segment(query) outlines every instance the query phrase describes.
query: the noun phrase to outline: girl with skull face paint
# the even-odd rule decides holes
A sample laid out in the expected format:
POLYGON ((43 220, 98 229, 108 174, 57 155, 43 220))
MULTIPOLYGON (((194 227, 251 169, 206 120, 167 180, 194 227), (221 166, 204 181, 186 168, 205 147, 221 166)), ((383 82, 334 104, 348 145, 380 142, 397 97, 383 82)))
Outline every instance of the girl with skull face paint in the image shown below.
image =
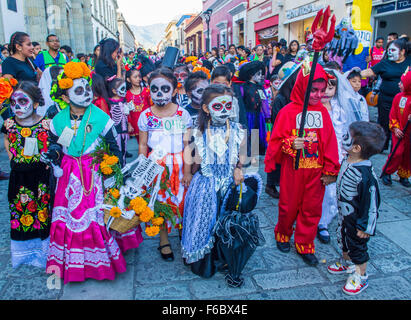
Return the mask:
POLYGON ((240 97, 243 101, 247 117, 248 135, 248 155, 251 156, 251 146, 254 145, 251 140, 252 134, 252 130, 258 130, 259 134, 259 144, 258 142, 259 149, 258 151, 260 155, 264 155, 267 146, 266 135, 267 137, 266 126, 266 120, 270 119, 268 99, 265 94, 263 85, 264 85, 265 66, 263 62, 257 61, 252 61, 241 66, 239 74, 239 79, 245 82, 242 87, 242 97, 240 97))
POLYGON ((232 104, 233 94, 229 87, 219 84, 213 84, 204 90, 202 102, 202 108, 199 115, 197 128, 193 130, 194 146, 196 152, 194 157, 196 172, 190 185, 185 201, 182 242, 182 251, 185 262, 191 265, 192 272, 203 277, 208 278, 212 276, 216 270, 214 263, 217 255, 214 245, 215 240, 213 230, 221 209, 222 201, 230 184, 234 181, 238 185, 244 181, 241 165, 244 159, 240 159, 240 147, 245 145, 245 139, 246 133, 239 124, 229 120, 233 108, 232 104))
POLYGON ((126 163, 126 152, 127 144, 129 137, 129 133, 132 129, 128 122, 129 109, 128 105, 124 103, 127 92, 126 83, 123 79, 119 78, 111 78, 107 80, 110 108, 111 119, 114 121, 116 132, 117 130, 117 138, 116 136, 117 143, 122 155, 121 158, 120 157, 123 167, 126 163))
POLYGON ((187 65, 183 64, 177 64, 174 68, 174 75, 177 79, 178 83, 178 92, 176 96, 175 97, 176 104, 185 109, 190 103, 190 100, 188 96, 184 86, 187 79, 190 73, 189 69, 188 69, 187 65))
MULTIPOLYGON (((192 120, 190 114, 182 107, 173 103, 173 98, 177 92, 177 80, 172 71, 166 68, 160 68, 153 72, 150 77, 149 82, 151 97, 154 105, 141 113, 138 123, 140 132, 139 153, 147 156, 152 150, 161 150, 166 156, 158 163, 168 168, 171 194, 159 192, 158 201, 169 203, 179 208, 180 215, 184 210, 184 200, 186 189, 189 185, 192 178, 191 171, 191 165, 184 161, 184 157, 186 157, 191 135, 192 120)), ((164 260, 169 261, 175 260, 171 249, 168 238, 168 233, 171 232, 171 223, 167 220, 162 227, 160 233, 160 245, 159 249, 164 260)), ((182 225, 182 221, 177 217, 176 225, 181 231, 182 225)), ((167 173, 165 169, 162 179, 166 179, 167 173)))
POLYGON ((72 282, 81 282, 89 278, 100 280, 106 279, 114 280, 116 273, 126 272, 126 264, 122 251, 138 246, 142 239, 137 237, 137 233, 126 238, 117 240, 106 229, 104 222, 104 211, 100 208, 104 200, 104 189, 103 182, 99 173, 99 165, 94 163, 91 155, 102 142, 103 137, 111 153, 121 159, 121 154, 115 139, 116 133, 114 123, 107 114, 92 103, 93 96, 90 85, 90 69, 83 63, 70 62, 64 66, 64 73, 60 75, 53 91, 53 99, 63 99, 69 106, 60 111, 53 119, 50 125, 50 135, 51 145, 45 158, 55 162, 61 162, 62 175, 57 181, 56 194, 60 196, 55 197, 50 235, 50 243, 46 273, 54 273, 63 278, 65 283, 72 282))
POLYGON ((209 85, 209 80, 207 75, 202 71, 198 71, 194 73, 191 73, 188 77, 185 83, 185 89, 189 98, 192 102, 184 108, 188 111, 192 118, 194 123, 196 122, 199 112, 201 105, 202 96, 204 91, 209 85))
POLYGON ((50 171, 44 163, 40 161, 41 154, 48 151, 49 146, 48 139, 49 120, 36 114, 36 110, 39 105, 45 105, 40 89, 32 82, 24 81, 17 85, 10 99, 10 106, 15 116, 6 120, 1 130, 5 135, 4 143, 10 160, 11 170, 9 183, 8 196, 11 218, 11 252, 12 264, 14 268, 24 264, 45 268, 46 264, 51 219, 50 210, 50 192, 49 183, 50 171))

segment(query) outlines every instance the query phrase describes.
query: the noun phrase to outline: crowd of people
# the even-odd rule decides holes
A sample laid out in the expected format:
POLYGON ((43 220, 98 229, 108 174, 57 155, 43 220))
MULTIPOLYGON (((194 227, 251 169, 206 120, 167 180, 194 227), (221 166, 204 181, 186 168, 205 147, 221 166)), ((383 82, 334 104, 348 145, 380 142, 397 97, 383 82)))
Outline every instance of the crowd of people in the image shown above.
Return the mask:
POLYGON ((115 39, 103 39, 90 55, 78 54, 75 59, 70 46, 61 46, 57 35, 47 35, 47 50, 43 50, 26 33, 16 32, 11 37, 9 44, 1 47, 1 81, 4 144, 10 159, 11 173, 1 172, 0 179, 8 179, 11 232, 11 256, 13 267, 26 264, 45 268, 48 273, 57 269, 65 282, 84 281, 88 278, 114 280, 116 274, 127 270, 123 252, 138 247, 143 241, 141 224, 123 234, 106 228, 102 206, 106 190, 93 155, 103 141, 123 168, 132 155, 127 148, 129 139, 137 138, 139 155, 147 156, 160 150, 165 156, 159 162, 169 174, 167 184, 172 192, 158 194, 158 200, 179 209, 174 222, 164 219, 160 225, 159 257, 173 262, 174 256, 168 237, 173 227, 179 230, 183 262, 198 276, 212 277, 219 254, 215 244, 217 236, 215 230, 219 216, 225 211, 226 196, 232 183, 238 186, 244 184, 246 167, 259 164, 259 157, 263 155, 267 177, 265 193, 279 200, 278 222, 273 235, 281 252, 290 253, 292 235, 298 255, 310 266, 318 265, 314 242, 316 236, 322 243, 330 243, 330 236, 336 236, 341 244, 342 259, 327 267, 329 272, 335 274, 351 273, 342 291, 351 295, 359 294, 369 285, 366 269, 368 258, 367 241, 375 234, 380 198, 378 181, 369 158, 391 147, 390 155, 383 169, 382 183, 392 185, 391 175, 397 171, 403 186, 409 188, 411 171, 410 155, 411 80, 408 37, 390 34, 384 50, 384 38, 378 38, 366 61, 368 68, 347 68, 342 59, 323 50, 310 87, 307 116, 303 131, 301 117, 312 65, 312 37, 304 44, 282 40, 250 48, 235 45, 214 47, 211 52, 179 56, 174 53, 157 54, 141 48, 125 54, 115 39), (378 124, 370 122, 368 108, 378 98, 378 124), (328 225, 338 215, 339 231, 329 232, 328 225), (171 129, 165 129, 165 122, 173 124, 171 129))

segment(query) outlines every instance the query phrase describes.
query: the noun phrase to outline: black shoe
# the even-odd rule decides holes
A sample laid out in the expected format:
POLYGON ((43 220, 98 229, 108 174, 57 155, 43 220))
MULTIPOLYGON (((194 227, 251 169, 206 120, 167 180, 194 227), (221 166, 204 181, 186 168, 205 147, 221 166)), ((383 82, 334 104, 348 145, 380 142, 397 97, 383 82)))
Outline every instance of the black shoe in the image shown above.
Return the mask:
POLYGON ((399 182, 405 187, 410 188, 411 186, 411 184, 407 178, 400 178, 400 181, 399 182))
POLYGON ((330 238, 329 233, 328 235, 324 235, 320 233, 323 231, 327 231, 328 232, 328 229, 326 228, 318 228, 317 231, 317 237, 321 243, 325 244, 329 244, 330 242, 330 238))
POLYGON ((383 174, 381 178, 382 179, 382 183, 387 186, 391 186, 392 184, 392 182, 391 175, 385 174, 383 174))
POLYGON ((167 254, 163 254, 161 251, 162 249, 166 247, 170 247, 171 250, 171 245, 169 244, 165 244, 167 245, 159 246, 158 249, 160 252, 161 256, 163 260, 171 262, 174 261, 174 256, 173 252, 167 254))
POLYGON ((126 158, 132 158, 133 156, 131 153, 127 152, 126 153, 126 158))
POLYGON ((313 254, 299 254, 302 258, 304 262, 311 266, 317 266, 319 262, 315 255, 313 254))
POLYGON ((183 262, 185 266, 190 266, 190 264, 186 262, 186 259, 184 258, 182 258, 183 262))
POLYGON ((1 171, 0 172, 0 180, 8 180, 10 176, 9 175, 8 173, 1 171))
POLYGON ((275 199, 279 199, 279 197, 280 195, 275 186, 271 187, 267 185, 265 189, 265 192, 271 197, 275 199))
POLYGON ((290 252, 291 247, 289 242, 278 242, 277 240, 277 247, 281 252, 286 253, 290 252))

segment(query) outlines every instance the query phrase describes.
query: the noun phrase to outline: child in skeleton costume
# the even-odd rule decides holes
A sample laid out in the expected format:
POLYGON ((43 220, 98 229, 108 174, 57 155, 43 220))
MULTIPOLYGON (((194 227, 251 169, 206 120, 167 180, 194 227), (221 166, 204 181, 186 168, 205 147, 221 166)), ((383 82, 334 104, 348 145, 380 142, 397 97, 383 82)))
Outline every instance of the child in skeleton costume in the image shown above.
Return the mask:
POLYGON ((120 158, 120 152, 115 139, 116 133, 113 122, 107 114, 91 103, 93 98, 90 83, 90 71, 84 63, 71 62, 65 65, 63 74, 59 76, 59 80, 56 85, 54 98, 62 99, 69 105, 57 115, 50 124, 50 136, 52 143, 44 158, 55 161, 61 161, 62 176, 57 180, 56 197, 53 209, 49 251, 47 263, 47 273, 55 273, 58 277, 63 278, 65 283, 72 282, 80 282, 90 278, 101 280, 105 279, 114 280, 116 272, 126 272, 126 262, 114 237, 106 230, 104 222, 104 212, 101 208, 104 198, 104 192, 102 179, 98 173, 98 164, 92 164, 93 159, 91 155, 100 144, 102 136, 113 154, 120 158))
MULTIPOLYGON (((168 168, 169 174, 169 178, 167 182, 172 193, 160 192, 158 196, 158 200, 172 205, 179 208, 180 215, 184 213, 184 197, 188 186, 192 178, 191 171, 191 166, 184 162, 183 154, 185 153, 190 140, 191 134, 192 120, 188 112, 180 106, 172 102, 173 97, 177 92, 177 87, 178 83, 172 71, 167 68, 161 68, 154 71, 149 78, 149 82, 151 97, 154 105, 141 113, 138 124, 140 132, 139 153, 147 156, 154 150, 159 150, 166 156, 158 162, 163 166, 168 168)), ((172 261, 174 258, 168 238, 168 233, 171 232, 171 223, 167 220, 160 232, 160 250, 162 258, 167 261, 172 261)), ((176 217, 176 226, 180 231, 182 227, 182 221, 176 217)), ((165 169, 162 179, 165 179, 166 171, 165 169)))
POLYGON ((129 112, 128 121, 131 128, 130 136, 135 136, 139 142, 139 137, 138 120, 142 112, 147 109, 151 106, 151 100, 150 93, 148 88, 142 86, 142 79, 140 71, 134 67, 128 71, 126 75, 127 87, 126 102, 134 104, 134 109, 129 112))
POLYGON ((11 97, 10 107, 15 116, 10 118, 5 121, 1 131, 5 134, 5 147, 9 156, 11 168, 8 193, 9 206, 11 215, 11 251, 12 265, 15 269, 22 264, 45 268, 48 248, 51 217, 49 209, 50 196, 49 181, 49 175, 50 171, 45 164, 40 161, 41 154, 48 151, 48 138, 49 120, 35 113, 38 106, 44 104, 40 89, 33 83, 29 81, 23 81, 17 85, 11 97))
POLYGON ((298 138, 298 133, 305 93, 309 80, 310 66, 306 63, 298 74, 296 83, 291 94, 291 103, 280 110, 275 121, 265 160, 265 171, 269 173, 275 170, 277 164, 281 164, 281 172, 279 210, 279 218, 275 230, 275 236, 279 250, 286 252, 290 252, 290 239, 293 233, 293 226, 296 221, 296 226, 294 238, 297 251, 308 265, 317 265, 318 261, 314 254, 315 252, 314 241, 317 231, 317 227, 321 217, 323 197, 325 190, 325 186, 335 181, 339 169, 337 140, 335 135, 330 116, 326 109, 321 103, 329 78, 321 65, 317 65, 312 86, 303 138, 298 138), (297 150, 302 150, 300 160, 299 170, 295 170, 295 161, 297 150))
MULTIPOLYGON (((353 92, 351 85, 345 76, 335 69, 326 69, 324 70, 335 79, 330 79, 322 102, 329 112, 337 139, 340 164, 346 154, 342 146, 343 137, 348 131, 350 124, 356 121, 362 120, 362 118, 367 119, 367 115, 363 115, 359 106, 354 100, 351 95, 353 92)), ((328 226, 337 213, 336 184, 326 185, 321 219, 318 226, 318 237, 321 242, 329 244, 330 238, 328 230, 328 226)))
POLYGON ((185 83, 185 90, 191 102, 185 109, 187 110, 192 118, 194 124, 196 123, 197 119, 201 106, 202 95, 204 91, 209 85, 209 80, 207 74, 202 71, 196 71, 198 72, 191 73, 188 77, 185 83))
POLYGON ((380 198, 378 182, 371 163, 370 157, 381 152, 385 143, 385 133, 381 126, 373 123, 361 121, 352 123, 349 132, 344 138, 343 145, 348 155, 343 161, 337 182, 337 194, 339 214, 339 227, 337 232, 339 242, 343 255, 341 259, 328 267, 328 271, 333 274, 342 274, 351 273, 342 291, 349 295, 357 295, 368 287, 368 276, 366 272, 367 262, 369 258, 367 246, 370 237, 375 234, 380 198))
POLYGON ((264 156, 267 145, 266 136, 267 136, 266 127, 266 119, 270 118, 269 106, 267 98, 264 92, 263 83, 264 85, 265 66, 263 62, 257 61, 252 61, 241 66, 239 73, 239 79, 245 82, 242 87, 242 98, 245 108, 247 117, 248 129, 248 148, 249 156, 252 146, 251 138, 252 136, 252 130, 256 128, 259 132, 259 154, 264 156))
POLYGON ((239 158, 240 147, 245 137, 245 132, 238 123, 228 121, 232 110, 232 93, 230 88, 219 84, 214 84, 206 88, 203 95, 202 106, 198 120, 198 126, 193 132, 194 142, 199 160, 196 164, 198 170, 195 174, 189 188, 185 201, 182 242, 182 253, 186 263, 191 264, 191 270, 196 274, 207 278, 213 276, 213 262, 215 257, 213 228, 218 218, 222 201, 233 178, 238 185, 244 180, 239 158))
POLYGON ((174 68, 174 75, 177 79, 178 83, 178 92, 176 96, 175 95, 175 100, 176 104, 185 109, 190 103, 190 99, 188 96, 184 86, 185 82, 188 77, 190 73, 189 69, 188 69, 187 65, 183 64, 177 64, 174 68))
POLYGON ((410 140, 411 124, 408 125, 408 129, 404 132, 407 122, 410 123, 411 119, 411 72, 407 69, 406 73, 402 76, 400 85, 402 88, 401 92, 394 98, 389 117, 389 127, 392 132, 392 145, 396 146, 399 140, 401 139, 399 146, 394 154, 389 156, 388 159, 392 157, 391 161, 386 163, 383 169, 383 174, 382 179, 384 184, 388 185, 392 185, 391 175, 397 171, 397 173, 400 178, 400 183, 404 186, 409 188, 411 185, 408 179, 411 175, 410 140))
POLYGON ((107 80, 109 98, 110 106, 109 105, 110 110, 111 118, 114 122, 117 133, 117 137, 116 138, 118 146, 121 152, 120 160, 123 166, 125 165, 126 161, 126 153, 127 143, 129 138, 129 134, 128 115, 129 114, 128 107, 125 103, 125 99, 127 91, 126 88, 126 83, 123 79, 115 78, 115 77, 107 80))

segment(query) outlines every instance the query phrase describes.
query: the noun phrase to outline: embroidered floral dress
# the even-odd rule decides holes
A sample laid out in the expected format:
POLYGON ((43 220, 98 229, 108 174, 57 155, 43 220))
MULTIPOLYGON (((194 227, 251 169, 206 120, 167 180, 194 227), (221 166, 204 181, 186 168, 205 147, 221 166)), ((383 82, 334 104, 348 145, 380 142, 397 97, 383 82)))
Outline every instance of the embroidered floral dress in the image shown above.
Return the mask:
POLYGON ((142 112, 149 108, 152 105, 149 88, 143 88, 140 94, 136 95, 129 90, 126 96, 126 102, 134 101, 133 102, 135 106, 135 110, 130 112, 128 117, 128 121, 133 128, 133 132, 130 133, 130 136, 136 136, 138 141, 139 130, 138 125, 138 121, 140 116, 142 112))
MULTIPOLYGON (((181 183, 183 176, 183 168, 184 164, 183 159, 184 143, 183 141, 184 131, 192 127, 192 120, 190 115, 186 110, 179 106, 176 112, 172 117, 166 118, 159 118, 153 113, 151 108, 144 111, 141 115, 138 122, 140 131, 148 132, 148 146, 150 150, 161 149, 167 154, 159 163, 165 167, 167 166, 170 176, 167 183, 171 191, 171 195, 163 191, 159 191, 158 200, 179 207, 180 214, 183 215, 184 207, 184 200, 186 189, 181 183), (177 130, 167 130, 174 126, 177 130)), ((181 219, 176 219, 176 228, 182 229, 182 223, 181 219)), ((171 232, 171 223, 167 221, 168 232, 171 232)), ((165 180, 166 169, 161 179, 165 180)))
POLYGON ((49 203, 50 201, 49 178, 49 171, 44 163, 40 162, 40 155, 48 150, 48 138, 49 120, 44 119, 30 127, 20 126, 13 117, 6 120, 2 128, 2 132, 6 135, 9 143, 9 150, 12 155, 10 176, 8 194, 10 213, 11 233, 11 254, 13 267, 16 268, 22 264, 26 264, 45 268, 49 243, 50 223, 49 203), (37 148, 34 148, 34 156, 28 156, 24 151, 25 143, 27 138, 34 138, 37 142, 37 148))

